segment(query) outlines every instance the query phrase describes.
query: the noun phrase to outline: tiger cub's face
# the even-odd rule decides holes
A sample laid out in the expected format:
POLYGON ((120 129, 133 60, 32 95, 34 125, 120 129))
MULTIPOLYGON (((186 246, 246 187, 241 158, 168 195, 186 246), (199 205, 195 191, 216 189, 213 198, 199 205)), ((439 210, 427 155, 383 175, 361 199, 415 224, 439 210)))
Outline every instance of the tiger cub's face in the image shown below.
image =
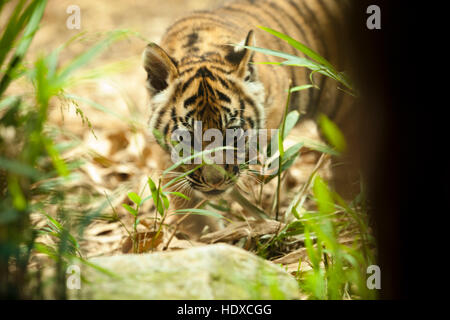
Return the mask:
MULTIPOLYGON (((162 138, 157 140, 167 152, 172 153, 174 146, 172 134, 181 130, 190 134, 192 146, 194 140, 198 138, 199 123, 201 127, 200 136, 204 138, 200 144, 203 151, 215 138, 205 141, 205 136, 217 129, 224 138, 220 146, 227 146, 226 136, 228 128, 240 133, 252 129, 257 130, 263 128, 265 123, 263 103, 264 99, 264 86, 257 80, 256 67, 250 63, 252 59, 252 52, 245 48, 226 45, 218 46, 217 52, 208 52, 202 55, 189 56, 189 52, 179 62, 172 58, 160 47, 153 43, 148 45, 144 53, 144 67, 147 73, 147 88, 151 96, 150 105, 152 112, 150 120, 150 130, 159 132, 162 138)), ((235 183, 240 173, 240 166, 234 157, 234 162, 218 163, 211 165, 207 164, 187 176, 185 185, 209 195, 220 194, 235 183)), ((246 45, 253 45, 253 32, 250 31, 244 43, 246 45)), ((179 167, 185 172, 194 168, 199 164, 189 164, 179 167)), ((237 143, 235 138, 231 144, 237 143)))

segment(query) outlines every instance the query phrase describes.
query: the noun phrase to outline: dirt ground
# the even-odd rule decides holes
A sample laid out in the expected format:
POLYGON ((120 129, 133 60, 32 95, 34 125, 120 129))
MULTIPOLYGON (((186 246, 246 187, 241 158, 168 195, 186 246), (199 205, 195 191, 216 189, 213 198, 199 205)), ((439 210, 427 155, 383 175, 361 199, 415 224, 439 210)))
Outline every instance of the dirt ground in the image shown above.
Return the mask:
MULTIPOLYGON (((33 59, 40 54, 55 49, 80 33, 86 33, 87 41, 77 41, 65 48, 61 57, 61 65, 70 60, 88 48, 90 38, 96 39, 97 34, 119 29, 127 29, 138 33, 144 38, 133 37, 115 44, 91 64, 92 67, 100 66, 108 63, 122 61, 127 62, 127 68, 119 74, 100 81, 94 85, 89 93, 89 98, 102 104, 122 115, 127 115, 129 112, 123 103, 123 96, 118 99, 119 91, 125 93, 135 108, 141 113, 147 112, 147 96, 144 86, 146 76, 141 64, 141 55, 147 43, 152 42, 158 43, 166 28, 177 19, 192 11, 212 8, 225 1, 209 0, 195 0, 185 1, 179 0, 157 1, 153 0, 147 1, 89 1, 49 0, 40 28, 29 50, 29 58, 33 59), (81 18, 80 30, 67 28, 66 21, 70 15, 66 11, 70 5, 76 5, 80 8, 81 18)), ((76 123, 65 122, 71 128, 77 127, 76 123)), ((95 128, 99 122, 92 121, 95 128)), ((87 94, 84 90, 77 92, 87 94)), ((72 120, 65 118, 66 122, 72 120)), ((75 122, 80 118, 74 118, 75 122)), ((100 117, 104 117, 104 113, 100 117)))
MULTIPOLYGON (((116 29, 126 29, 137 31, 144 39, 133 37, 113 45, 89 66, 93 68, 113 63, 122 62, 124 66, 121 71, 70 89, 70 93, 87 98, 106 107, 109 113, 99 111, 87 104, 80 103, 79 106, 92 125, 92 130, 77 116, 75 106, 71 103, 63 104, 59 101, 54 101, 50 123, 67 132, 67 138, 78 140, 80 144, 69 153, 63 154, 66 159, 82 159, 86 162, 77 173, 78 178, 67 182, 68 195, 96 194, 94 206, 105 202, 106 195, 123 222, 94 221, 86 230, 85 239, 81 245, 83 256, 88 257, 121 253, 127 234, 122 223, 131 229, 132 219, 120 205, 127 202, 126 193, 132 191, 138 193, 145 188, 147 176, 158 177, 152 146, 152 139, 146 130, 146 122, 149 115, 147 94, 144 87, 146 75, 141 65, 141 54, 147 42, 158 42, 165 29, 178 18, 183 16, 194 10, 213 8, 223 1, 206 0, 126 1, 50 0, 43 19, 41 28, 32 44, 28 58, 31 61, 39 55, 56 48, 66 42, 80 32, 86 32, 85 37, 95 39, 98 32, 104 32, 116 29), (81 10, 81 30, 69 30, 66 26, 66 21, 69 15, 65 11, 69 5, 78 5, 81 10)), ((286 178, 286 189, 282 192, 285 197, 282 208, 286 208, 292 196, 307 179, 314 166, 317 159, 315 155, 304 155, 293 167, 286 178)), ((63 51, 61 58, 62 65, 85 50, 91 41, 75 41, 63 51)), ((296 132, 291 136, 305 136, 311 139, 318 139, 317 129, 313 125, 304 127, 302 133, 296 132)), ((154 209, 149 200, 142 210, 141 222, 150 224, 154 209)), ((198 244, 174 238, 169 249, 184 248, 198 244)), ((275 189, 268 185, 264 190, 264 197, 269 204, 275 189)), ((45 226, 45 220, 36 217, 36 224, 45 226)), ((232 203, 232 209, 238 211, 244 210, 238 205, 232 203)), ((74 210, 83 204, 74 202, 73 206, 74 210)), ((287 141, 287 145, 295 143, 295 138, 287 141)), ((141 224, 140 230, 145 232, 145 227, 141 224)), ((146 189, 144 196, 149 193, 146 189)), ((111 212, 108 207, 105 211, 111 212)))

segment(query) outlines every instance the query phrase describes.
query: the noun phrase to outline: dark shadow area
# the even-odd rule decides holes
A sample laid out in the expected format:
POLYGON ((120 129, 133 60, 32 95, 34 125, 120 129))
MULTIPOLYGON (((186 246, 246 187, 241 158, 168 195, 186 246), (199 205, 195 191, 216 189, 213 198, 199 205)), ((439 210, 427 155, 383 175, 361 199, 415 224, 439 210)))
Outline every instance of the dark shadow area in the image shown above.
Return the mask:
MULTIPOLYGON (((408 235, 410 223, 415 217, 414 213, 423 206, 418 203, 424 199, 419 180, 421 162, 420 157, 428 157, 419 153, 418 143, 421 131, 427 128, 418 124, 420 109, 417 86, 414 76, 415 69, 408 64, 415 49, 411 48, 411 31, 410 24, 415 21, 412 5, 391 1, 356 1, 349 33, 350 44, 349 49, 355 68, 352 72, 355 81, 360 87, 361 98, 358 103, 361 111, 360 132, 361 164, 368 186, 368 194, 371 204, 371 216, 374 222, 375 233, 378 243, 379 259, 382 286, 380 299, 404 299, 410 297, 409 284, 411 275, 408 267, 414 265, 417 260, 410 257, 408 249, 414 243, 408 235), (381 30, 372 30, 366 29, 367 6, 377 4, 381 9, 381 30)), ((420 122, 426 122, 427 118, 424 114, 420 122)))

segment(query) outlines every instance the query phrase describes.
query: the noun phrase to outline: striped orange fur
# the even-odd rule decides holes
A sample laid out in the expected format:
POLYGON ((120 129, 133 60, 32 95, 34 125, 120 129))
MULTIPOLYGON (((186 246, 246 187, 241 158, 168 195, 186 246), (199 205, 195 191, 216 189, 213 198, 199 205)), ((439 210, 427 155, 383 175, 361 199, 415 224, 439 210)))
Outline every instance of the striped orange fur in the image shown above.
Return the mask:
MULTIPOLYGON (((178 128, 192 129, 193 121, 201 121, 204 129, 212 128, 223 129, 238 126, 244 129, 278 128, 286 101, 288 87, 310 83, 310 70, 305 68, 281 67, 265 64, 252 64, 252 62, 280 61, 276 58, 231 45, 238 43, 263 47, 303 56, 286 43, 261 30, 257 26, 266 26, 286 34, 310 47, 326 58, 340 70, 344 70, 347 62, 339 41, 339 33, 345 20, 345 14, 350 2, 343 0, 260 0, 256 1, 232 1, 215 10, 195 12, 177 21, 168 28, 159 45, 149 44, 144 53, 144 67, 148 73, 147 86, 151 97, 150 104, 151 109, 150 128, 158 130, 169 145, 171 133, 178 128)), ((349 113, 344 107, 346 98, 344 93, 337 89, 337 83, 317 73, 313 78, 320 88, 293 93, 290 109, 299 109, 305 116, 314 116, 319 112, 323 112, 339 123, 349 113)), ((190 186, 207 194, 225 190, 233 184, 223 178, 223 185, 209 183, 203 168, 190 176, 190 186)), ((233 174, 238 174, 235 167, 229 166, 224 169, 233 174)))

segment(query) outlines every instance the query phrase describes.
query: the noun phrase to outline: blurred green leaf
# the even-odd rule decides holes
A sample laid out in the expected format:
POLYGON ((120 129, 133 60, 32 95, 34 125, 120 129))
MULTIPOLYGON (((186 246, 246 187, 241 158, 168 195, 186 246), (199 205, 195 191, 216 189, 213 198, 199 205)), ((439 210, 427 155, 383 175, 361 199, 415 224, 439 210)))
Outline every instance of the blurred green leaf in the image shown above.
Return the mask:
POLYGON ((316 142, 316 141, 305 138, 302 137, 301 141, 302 140, 306 148, 334 156, 339 156, 340 154, 338 151, 325 144, 323 144, 316 142))
POLYGON ((39 24, 42 18, 47 2, 46 0, 37 0, 32 2, 26 10, 25 14, 31 13, 31 16, 25 28, 24 33, 17 47, 15 54, 17 56, 23 57, 28 49, 35 34, 39 27, 39 24))
POLYGON ((170 203, 168 198, 162 191, 160 194, 163 201, 164 206, 166 210, 169 208, 170 203))
POLYGON ((152 196, 154 204, 161 216, 165 215, 164 214, 164 210, 162 206, 160 194, 159 195, 160 191, 156 186, 156 185, 153 180, 149 177, 148 178, 148 182, 152 196))
MULTIPOLYGON (((230 212, 230 208, 224 206, 224 205, 220 205, 213 203, 210 201, 209 200, 208 205, 217 210, 224 212, 230 212)), ((227 204, 225 201, 225 206, 227 204)))
POLYGON ((20 102, 20 97, 18 96, 8 96, 0 100, 0 111, 2 111, 2 110, 12 106, 20 102))
POLYGON ((326 115, 320 114, 318 119, 321 132, 323 133, 325 137, 328 141, 336 150, 340 152, 344 152, 347 147, 344 135, 339 129, 336 124, 329 119, 326 115))
POLYGON ((292 129, 297 123, 300 117, 300 115, 298 111, 294 110, 287 114, 284 129, 283 138, 287 137, 289 133, 292 129))
MULTIPOLYGON (((283 156, 282 159, 281 168, 281 172, 283 172, 290 168, 292 166, 299 154, 300 149, 305 145, 301 142, 290 147, 285 151, 283 156)), ((278 175, 276 174, 273 175, 265 178, 266 183, 270 181, 278 175)), ((277 162, 279 161, 279 157, 276 157, 275 159, 271 161, 272 165, 277 162)))
POLYGON ((8 24, 0 40, 0 67, 2 66, 3 62, 9 51, 13 47, 13 43, 24 27, 24 32, 18 44, 15 52, 11 59, 7 69, 0 81, 0 96, 2 96, 12 79, 11 74, 22 61, 37 30, 43 14, 47 1, 45 0, 37 0, 31 2, 28 7, 24 10, 23 14, 17 19, 16 18, 24 3, 24 1, 20 1, 16 7, 12 16, 9 20, 8 24))
POLYGON ((65 162, 60 156, 59 152, 56 149, 54 145, 52 140, 48 139, 45 139, 45 147, 47 151, 47 152, 50 157, 55 168, 60 176, 67 177, 70 173, 65 162))
POLYGON ((10 160, 6 158, 4 158, 0 156, 0 168, 2 168, 13 173, 20 175, 26 176, 30 178, 37 179, 35 180, 41 179, 45 176, 44 175, 40 173, 37 169, 27 164, 22 163, 17 160, 10 160))
POLYGON ((16 176, 12 176, 8 181, 8 189, 11 194, 13 198, 13 204, 14 208, 20 211, 22 211, 26 209, 27 205, 27 201, 24 194, 22 189, 16 176))
POLYGON ((128 198, 132 201, 138 206, 140 206, 142 202, 142 201, 141 197, 134 192, 129 192, 128 194, 128 198))
POLYGON ((327 186, 327 185, 323 179, 318 175, 315 178, 313 187, 313 191, 317 201, 320 212, 324 214, 329 214, 333 212, 334 212, 335 208, 333 197, 327 186))
POLYGON ((297 86, 290 88, 290 92, 292 92, 290 93, 295 92, 309 89, 310 88, 314 88, 314 85, 310 84, 306 84, 306 85, 297 86))
POLYGON ((311 238, 310 231, 308 226, 305 226, 304 237, 305 235, 305 241, 304 239, 305 246, 307 250, 308 256, 312 264, 313 269, 318 270, 320 267, 321 256, 320 249, 320 245, 317 252, 314 248, 311 238))
POLYGON ((131 214, 136 217, 138 213, 135 209, 126 204, 122 204, 123 207, 131 214))

